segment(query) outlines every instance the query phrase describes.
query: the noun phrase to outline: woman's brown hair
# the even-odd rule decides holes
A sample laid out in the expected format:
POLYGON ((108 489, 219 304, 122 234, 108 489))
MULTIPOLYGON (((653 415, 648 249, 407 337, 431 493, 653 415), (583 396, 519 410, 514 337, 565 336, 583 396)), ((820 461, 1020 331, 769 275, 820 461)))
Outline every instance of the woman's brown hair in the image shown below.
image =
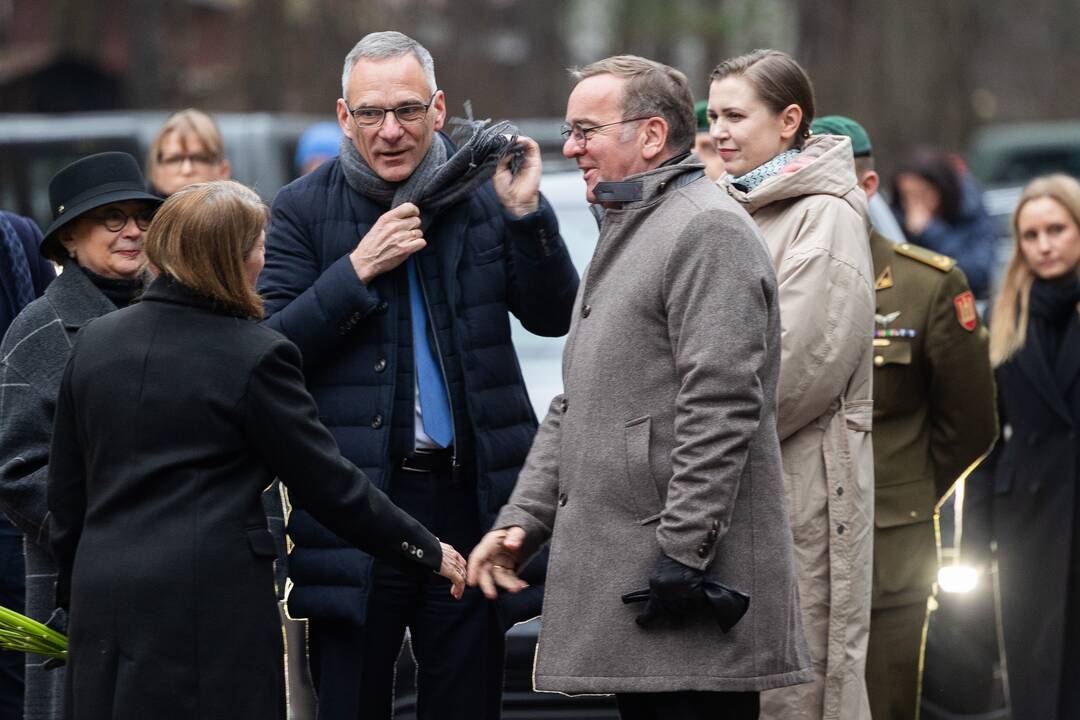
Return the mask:
POLYGON ((267 207, 255 192, 235 181, 215 181, 191 185, 175 193, 160 207, 147 233, 144 248, 149 262, 162 273, 216 301, 226 308, 257 318, 263 318, 262 300, 245 279, 244 260, 255 247, 265 229, 268 217, 267 207))
POLYGON ((759 98, 774 114, 778 114, 793 103, 802 109, 802 118, 795 140, 795 146, 800 147, 811 134, 810 127, 815 115, 815 103, 813 85, 805 70, 787 53, 770 49, 759 49, 721 62, 710 74, 710 84, 730 76, 742 76, 753 86, 759 98))
POLYGON ((1023 347, 1027 330, 1030 293, 1035 276, 1020 250, 1019 215, 1024 205, 1034 199, 1046 197, 1058 202, 1071 216, 1074 222, 1080 227, 1080 183, 1068 175, 1054 174, 1033 179, 1024 189, 1012 217, 1012 230, 1014 238, 1014 250, 1006 269, 1002 286, 993 307, 990 328, 990 352, 992 365, 996 367, 1007 361, 1010 357, 1023 347))

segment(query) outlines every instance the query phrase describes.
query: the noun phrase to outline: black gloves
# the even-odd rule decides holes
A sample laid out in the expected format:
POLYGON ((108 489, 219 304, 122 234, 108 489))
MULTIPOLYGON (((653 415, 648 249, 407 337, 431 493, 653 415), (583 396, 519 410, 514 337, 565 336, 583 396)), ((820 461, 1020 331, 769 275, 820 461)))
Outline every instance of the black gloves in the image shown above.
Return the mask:
POLYGON ((650 577, 648 590, 639 590, 622 596, 623 603, 646 602, 644 609, 635 619, 641 627, 647 627, 661 617, 677 625, 694 614, 710 610, 725 634, 744 616, 749 604, 749 596, 726 587, 718 582, 705 579, 705 572, 685 565, 661 553, 650 577))
POLYGON ((688 614, 704 605, 702 585, 705 573, 685 565, 661 553, 649 579, 649 589, 644 610, 637 616, 636 621, 640 626, 645 627, 662 615, 676 622, 681 622, 688 614))

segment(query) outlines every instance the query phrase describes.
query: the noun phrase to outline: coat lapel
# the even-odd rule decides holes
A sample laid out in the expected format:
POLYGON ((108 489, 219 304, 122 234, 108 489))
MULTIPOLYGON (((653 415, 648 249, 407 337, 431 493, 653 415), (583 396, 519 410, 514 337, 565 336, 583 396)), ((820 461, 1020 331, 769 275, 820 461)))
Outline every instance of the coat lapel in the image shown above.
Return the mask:
POLYGON ((67 330, 75 332, 91 320, 117 309, 115 305, 94 285, 84 272, 77 267, 74 262, 70 261, 64 264, 64 270, 46 290, 45 294, 67 330))
POLYGON ((1060 348, 1054 373, 1058 388, 1063 396, 1067 396, 1068 391, 1080 373, 1080 318, 1074 315, 1069 323, 1060 348))
POLYGON ((1065 404, 1064 398, 1060 390, 1042 348, 1029 328, 1024 346, 1015 356, 1016 364, 1029 378, 1037 393, 1043 398, 1044 402, 1064 419, 1071 423, 1072 419, 1065 404))

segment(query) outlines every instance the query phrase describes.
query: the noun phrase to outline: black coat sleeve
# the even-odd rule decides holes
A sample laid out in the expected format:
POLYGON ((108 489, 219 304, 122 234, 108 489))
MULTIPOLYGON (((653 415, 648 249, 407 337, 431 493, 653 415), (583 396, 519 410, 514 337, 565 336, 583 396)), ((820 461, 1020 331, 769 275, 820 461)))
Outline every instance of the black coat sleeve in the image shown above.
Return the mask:
POLYGON ((387 560, 416 564, 437 571, 441 564, 441 547, 438 540, 418 522, 396 506, 357 468, 342 456, 333 437, 318 419, 316 405, 306 388, 301 370, 300 352, 292 343, 283 339, 276 342, 262 355, 252 373, 242 402, 245 428, 251 445, 288 489, 291 497, 331 531, 368 553, 387 560))
POLYGON ((82 532, 86 509, 86 467, 72 399, 71 374, 75 358, 73 354, 65 370, 58 396, 52 437, 46 494, 49 513, 49 538, 51 549, 58 566, 57 606, 67 608, 69 603, 72 573, 76 551, 82 532))

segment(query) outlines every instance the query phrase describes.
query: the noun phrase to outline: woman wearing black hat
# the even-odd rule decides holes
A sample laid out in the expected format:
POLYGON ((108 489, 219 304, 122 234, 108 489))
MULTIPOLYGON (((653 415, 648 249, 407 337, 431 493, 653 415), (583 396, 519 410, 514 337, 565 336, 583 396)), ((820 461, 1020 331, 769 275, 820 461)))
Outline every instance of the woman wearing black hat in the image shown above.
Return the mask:
MULTIPOLYGON (((42 254, 63 266, 64 271, 40 298, 26 306, 12 323, 0 346, 0 509, 26 533, 26 612, 35 619, 46 620, 55 606, 56 567, 49 553, 46 487, 55 402, 62 373, 77 331, 91 320, 132 302, 141 285, 140 275, 146 263, 142 248, 143 235, 161 199, 145 192, 145 181, 134 158, 125 153, 111 152, 88 156, 65 167, 50 181, 49 192, 54 218, 40 246, 42 254)), ((62 707, 63 671, 44 671, 37 656, 27 655, 25 720, 59 719, 62 707)))
POLYGON ((286 720, 282 639, 273 586, 272 563, 275 551, 258 496, 276 475, 289 490, 292 499, 336 535, 419 579, 433 571, 447 578, 442 587, 458 599, 464 590, 464 559, 396 506, 341 454, 304 384, 298 347, 256 321, 264 314, 254 283, 262 267, 267 210, 254 192, 231 181, 192 185, 175 193, 162 207, 146 240, 147 256, 160 273, 138 304, 96 321, 82 332, 65 371, 58 396, 48 486, 52 550, 60 567, 57 600, 70 608, 66 719, 73 720, 286 720))

